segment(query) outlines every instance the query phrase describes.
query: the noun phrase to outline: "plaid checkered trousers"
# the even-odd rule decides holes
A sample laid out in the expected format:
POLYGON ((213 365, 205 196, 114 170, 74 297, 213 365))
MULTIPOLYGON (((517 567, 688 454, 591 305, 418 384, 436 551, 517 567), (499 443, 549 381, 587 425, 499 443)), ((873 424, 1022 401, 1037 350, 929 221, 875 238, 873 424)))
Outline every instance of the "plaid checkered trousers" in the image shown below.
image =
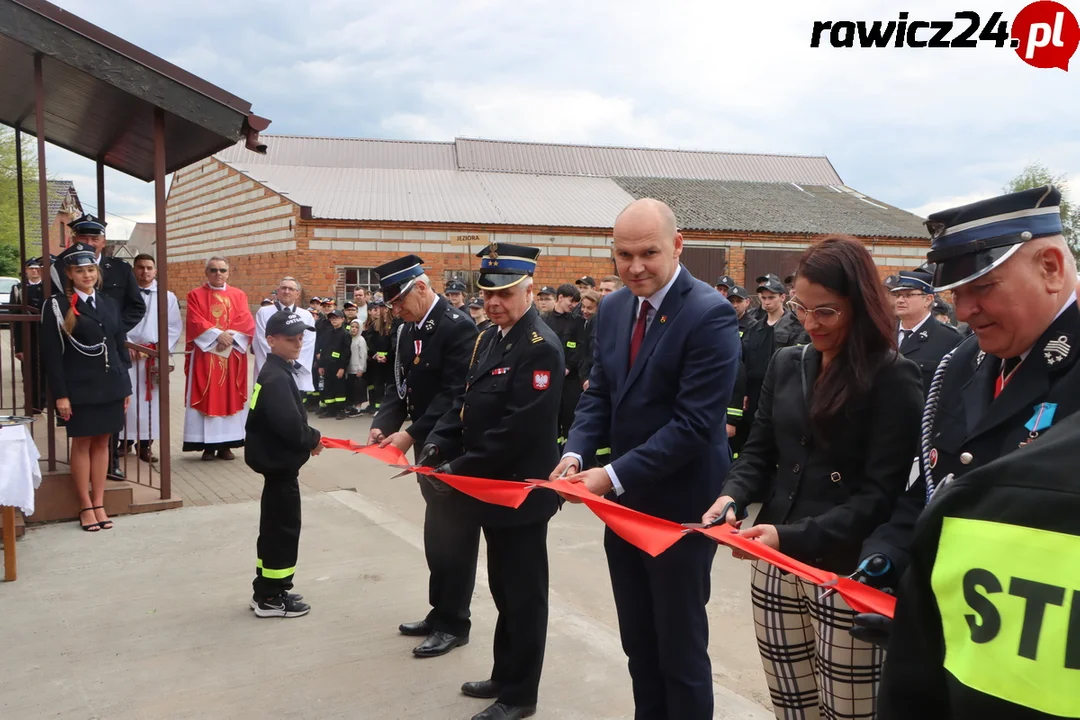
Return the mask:
POLYGON ((820 590, 816 586, 761 561, 753 561, 752 596, 757 641, 776 717, 783 720, 872 720, 876 715, 876 698, 884 655, 882 649, 851 637, 849 633, 855 613, 837 593, 819 601, 820 590))

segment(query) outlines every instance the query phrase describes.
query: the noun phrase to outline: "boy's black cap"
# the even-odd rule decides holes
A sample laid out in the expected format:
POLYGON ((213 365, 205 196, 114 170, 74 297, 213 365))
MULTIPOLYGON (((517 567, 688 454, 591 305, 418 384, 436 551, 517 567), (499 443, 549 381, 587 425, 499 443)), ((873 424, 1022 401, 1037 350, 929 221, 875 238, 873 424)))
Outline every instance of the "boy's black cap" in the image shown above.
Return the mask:
POLYGON ((344 318, 344 313, 340 308, 328 313, 328 317, 333 318, 335 317, 340 318, 344 318))
POLYGON ((298 315, 286 310, 275 312, 268 320, 266 326, 266 336, 277 335, 295 336, 302 333, 307 330, 314 331, 315 328, 306 324, 304 320, 298 315))

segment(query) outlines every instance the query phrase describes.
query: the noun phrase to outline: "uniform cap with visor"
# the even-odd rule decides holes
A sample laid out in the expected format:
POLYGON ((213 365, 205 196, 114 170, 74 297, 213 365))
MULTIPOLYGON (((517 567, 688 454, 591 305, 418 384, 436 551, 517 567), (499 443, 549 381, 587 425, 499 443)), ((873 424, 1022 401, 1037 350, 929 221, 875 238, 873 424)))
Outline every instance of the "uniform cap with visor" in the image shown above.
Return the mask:
POLYGON ((410 254, 376 267, 374 271, 379 278, 380 287, 385 302, 390 303, 399 297, 403 297, 414 288, 417 278, 424 274, 423 261, 418 255, 410 254))
MULTIPOLYGON (((484 290, 498 290, 512 287, 533 276, 540 252, 539 248, 506 243, 492 243, 477 254, 481 261, 477 285, 484 290)), ((541 294, 546 290, 550 292, 550 288, 542 288, 541 294)))
POLYGON ((982 277, 1001 265, 1025 243, 1033 239, 1063 234, 1060 210, 1061 192, 1051 184, 1040 187, 1007 194, 931 214, 925 224, 931 236, 931 249, 927 257, 929 262, 936 263, 933 284, 937 291, 951 290, 982 277))

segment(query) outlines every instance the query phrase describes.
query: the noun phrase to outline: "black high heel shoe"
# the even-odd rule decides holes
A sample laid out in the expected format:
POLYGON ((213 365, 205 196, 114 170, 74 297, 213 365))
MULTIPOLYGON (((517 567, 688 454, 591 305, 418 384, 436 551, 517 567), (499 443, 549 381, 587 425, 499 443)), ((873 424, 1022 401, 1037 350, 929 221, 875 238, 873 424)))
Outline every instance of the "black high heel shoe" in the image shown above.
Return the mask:
MULTIPOLYGON (((103 530, 108 530, 113 528, 113 523, 110 518, 110 520, 102 521, 98 523, 98 527, 103 530)), ((99 509, 104 509, 104 506, 96 506, 90 509, 94 510, 99 509)))
POLYGON ((88 525, 82 524, 81 519, 82 514, 89 511, 93 513, 94 508, 92 507, 81 509, 79 515, 79 523, 82 530, 88 532, 97 532, 101 530, 100 523, 95 523, 88 525))

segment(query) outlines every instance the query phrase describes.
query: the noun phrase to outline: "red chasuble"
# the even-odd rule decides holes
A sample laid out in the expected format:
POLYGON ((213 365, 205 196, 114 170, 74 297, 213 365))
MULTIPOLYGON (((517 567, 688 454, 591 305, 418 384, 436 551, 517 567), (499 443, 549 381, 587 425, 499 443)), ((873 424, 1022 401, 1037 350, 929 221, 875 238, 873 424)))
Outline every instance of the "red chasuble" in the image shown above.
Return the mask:
POLYGON ((241 411, 247 403, 247 356, 234 349, 227 358, 203 351, 195 344, 195 339, 211 328, 234 331, 253 338, 255 325, 245 292, 232 287, 217 291, 204 284, 187 294, 186 351, 185 369, 190 387, 190 407, 207 416, 216 417, 231 416, 241 411))

